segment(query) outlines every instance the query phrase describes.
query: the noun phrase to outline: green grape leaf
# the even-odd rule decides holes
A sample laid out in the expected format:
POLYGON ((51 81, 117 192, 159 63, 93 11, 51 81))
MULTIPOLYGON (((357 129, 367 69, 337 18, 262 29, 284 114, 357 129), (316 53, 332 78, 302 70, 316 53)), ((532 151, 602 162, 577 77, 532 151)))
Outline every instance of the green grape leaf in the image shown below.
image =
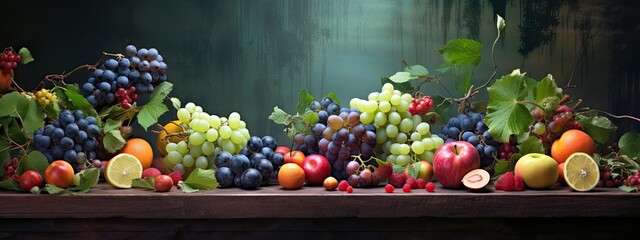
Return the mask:
POLYGON ((319 121, 319 118, 317 113, 309 110, 305 114, 304 112, 303 119, 304 123, 311 126, 319 121))
POLYGON ((405 166, 398 165, 394 164, 392 164, 393 173, 403 173, 405 169, 405 166))
POLYGON ((142 189, 154 191, 155 189, 155 176, 149 176, 151 177, 134 179, 132 181, 132 187, 135 188, 142 188, 142 189))
POLYGON ((545 153, 545 149, 541 140, 536 137, 532 136, 531 136, 520 144, 520 150, 519 154, 524 155, 531 153, 540 153, 544 154, 545 153))
POLYGON ((414 163, 416 164, 409 164, 408 168, 408 172, 411 177, 417 178, 422 163, 418 162, 414 163))
POLYGON ((20 159, 16 172, 19 175, 23 175, 21 174, 28 170, 33 170, 37 172, 42 176, 44 176, 44 172, 47 167, 49 163, 44 155, 40 152, 35 150, 24 156, 20 159))
POLYGON ((273 110, 273 111, 269 117, 269 119, 273 121, 275 123, 281 125, 288 125, 290 122, 290 118, 291 116, 277 106, 275 106, 273 110))
POLYGON ((333 102, 339 104, 337 105, 341 105, 341 101, 340 100, 337 96, 335 92, 330 92, 325 95, 325 98, 328 98, 332 100, 333 102))
POLYGON ((164 104, 164 100, 173 89, 173 84, 166 82, 163 82, 155 88, 148 103, 143 106, 138 114, 137 118, 138 122, 143 128, 146 131, 148 127, 156 123, 157 123, 159 117, 166 112, 169 111, 168 107, 164 104))
POLYGON ((109 132, 113 130, 117 130, 120 126, 122 126, 123 123, 124 122, 111 119, 107 119, 106 123, 103 126, 103 133, 105 133, 109 132))
POLYGON ((560 103, 560 99, 554 96, 552 97, 547 97, 541 100, 542 101, 537 103, 543 108, 543 109, 545 113, 553 113, 558 107, 560 103))
POLYGON ((219 185, 214 175, 214 170, 208 169, 206 170, 198 168, 195 168, 184 182, 186 184, 193 188, 203 190, 209 190, 214 189, 219 185))
POLYGON ((404 72, 409 72, 411 76, 421 78, 426 78, 429 73, 429 72, 424 66, 420 65, 411 65, 413 66, 409 66, 405 67, 404 72))
POLYGON ((73 109, 79 109, 83 111, 87 115, 97 117, 98 115, 96 111, 93 107, 88 101, 80 92, 76 84, 66 84, 66 90, 64 90, 64 94, 66 97, 61 98, 59 94, 57 94, 59 99, 69 106, 73 106, 72 110, 73 109))
MULTIPOLYGON (((532 78, 525 76, 523 76, 524 79, 527 85, 526 86, 528 94, 527 95, 524 100, 533 101, 535 102, 534 95, 535 89, 539 82, 536 80, 532 78)), ((531 109, 533 107, 532 105, 531 109)))
POLYGON ((44 108, 44 112, 49 119, 55 120, 57 119, 60 111, 61 111, 60 104, 58 101, 54 101, 53 104, 49 105, 48 106, 44 108))
POLYGON ((414 89, 409 82, 398 83, 393 81, 387 77, 381 77, 381 85, 388 83, 392 84, 394 87, 394 89, 398 90, 404 93, 409 93, 413 92, 414 89))
POLYGON ((9 139, 10 139, 15 142, 22 145, 27 143, 28 139, 20 125, 17 118, 11 118, 10 126, 9 124, 8 127, 7 132, 9 139))
POLYGON ((627 155, 628 157, 633 158, 637 160, 640 160, 640 148, 637 146, 640 146, 640 134, 634 131, 630 132, 628 132, 621 136, 621 137, 618 142, 618 145, 620 149, 620 153, 623 155, 627 155))
POLYGON ((51 184, 46 184, 45 186, 45 190, 50 194, 56 195, 61 194, 68 192, 67 189, 61 188, 51 184))
POLYGON ((404 83, 414 79, 417 79, 417 77, 412 76, 411 73, 407 72, 398 72, 392 76, 389 77, 389 78, 392 82, 399 83, 404 83))
POLYGON ((95 168, 89 168, 80 172, 80 187, 79 185, 80 192, 86 192, 88 191, 97 184, 99 180, 100 170, 101 169, 95 168))
POLYGON ((35 98, 28 100, 25 97, 25 101, 19 101, 19 105, 17 106, 18 112, 23 122, 23 127, 25 131, 28 136, 32 136, 34 131, 39 128, 44 127, 44 110, 42 106, 38 104, 35 98))
POLYGON ((562 98, 562 89, 557 87, 557 85, 552 75, 549 74, 544 78, 535 86, 534 91, 534 99, 538 104, 542 104, 544 100, 550 97, 554 97, 558 99, 562 98))
POLYGON ((192 193, 197 192, 200 190, 198 189, 193 187, 188 184, 187 184, 183 181, 179 181, 178 186, 183 192, 188 193, 192 193))
POLYGON ((586 133, 590 136, 597 142, 601 144, 607 144, 617 129, 617 127, 611 122, 609 118, 602 116, 586 116, 581 114, 577 114, 576 119, 580 124, 586 133))
POLYGON ((446 62, 454 64, 472 64, 476 66, 480 63, 481 59, 481 53, 482 45, 480 42, 470 39, 458 38, 460 39, 455 39, 448 42, 445 47, 439 50, 445 61, 446 62))
POLYGON ((108 132, 104 136, 103 140, 103 144, 106 150, 111 153, 115 153, 115 152, 123 147, 126 142, 122 136, 120 131, 118 130, 112 130, 108 132))
POLYGON ((622 185, 618 187, 620 188, 619 189, 625 192, 629 193, 638 192, 638 187, 636 186, 630 186, 622 185))
POLYGON ((511 74, 504 76, 496 81, 492 86, 487 88, 489 95, 489 102, 487 108, 488 113, 484 119, 489 128, 489 132, 498 142, 508 142, 509 137, 512 133, 516 135, 521 139, 526 138, 530 126, 534 120, 526 106, 520 102, 527 96, 526 82, 523 80, 523 76, 518 74, 511 74))
POLYGON ((0 189, 3 189, 13 191, 23 191, 18 182, 10 178, 2 181, 0 181, 0 189))
POLYGON ((30 52, 27 48, 24 47, 19 50, 18 54, 21 58, 21 63, 23 64, 27 64, 34 61, 35 60, 30 52))
POLYGON ((305 133, 307 129, 304 119, 302 119, 298 117, 294 118, 293 118, 291 122, 293 129, 295 130, 294 133, 305 133))
POLYGON ((296 110, 298 114, 304 114, 307 108, 314 99, 314 98, 310 93, 305 90, 299 91, 298 102, 296 106, 296 110))
POLYGON ((453 76, 456 89, 460 94, 467 94, 471 85, 471 82, 474 65, 472 64, 454 64, 447 62, 438 67, 436 70, 444 74, 449 74, 453 76))
POLYGON ((17 111, 17 106, 18 106, 20 102, 24 102, 26 99, 17 92, 11 92, 0 97, 0 117, 13 116, 17 116, 18 112, 17 111))
POLYGON ((175 97, 171 97, 170 100, 174 109, 179 110, 181 107, 181 103, 180 99, 179 99, 175 97))

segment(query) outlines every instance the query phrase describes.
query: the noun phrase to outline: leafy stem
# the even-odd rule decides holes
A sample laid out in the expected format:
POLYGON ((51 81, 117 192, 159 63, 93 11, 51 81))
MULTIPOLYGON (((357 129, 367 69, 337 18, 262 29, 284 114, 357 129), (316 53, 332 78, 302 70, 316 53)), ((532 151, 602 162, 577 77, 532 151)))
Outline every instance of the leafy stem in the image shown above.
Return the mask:
POLYGON ((616 115, 609 113, 605 111, 595 109, 591 109, 587 107, 580 110, 585 113, 590 112, 596 112, 601 113, 614 118, 619 119, 631 119, 640 122, 640 118, 628 115, 616 115))

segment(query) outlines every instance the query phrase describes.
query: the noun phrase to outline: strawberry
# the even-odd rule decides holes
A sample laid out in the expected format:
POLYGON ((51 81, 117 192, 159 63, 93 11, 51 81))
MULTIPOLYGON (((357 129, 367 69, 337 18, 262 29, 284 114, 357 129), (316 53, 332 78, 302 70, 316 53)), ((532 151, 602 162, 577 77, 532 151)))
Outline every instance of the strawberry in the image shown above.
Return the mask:
POLYGON ((512 172, 507 172, 501 176, 495 184, 495 189, 498 190, 509 191, 513 191, 515 188, 515 181, 514 176, 512 172))
POLYGON ((517 191, 523 191, 525 190, 525 186, 521 177, 517 176, 514 176, 514 182, 515 184, 514 189, 517 191))

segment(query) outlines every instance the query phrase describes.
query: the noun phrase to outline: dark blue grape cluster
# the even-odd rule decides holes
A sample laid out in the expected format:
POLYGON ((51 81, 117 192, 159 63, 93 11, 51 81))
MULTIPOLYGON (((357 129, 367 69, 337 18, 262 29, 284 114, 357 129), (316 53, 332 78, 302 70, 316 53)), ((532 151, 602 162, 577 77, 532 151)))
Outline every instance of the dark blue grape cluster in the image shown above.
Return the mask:
POLYGON ((475 146, 481 158, 481 167, 486 167, 491 165, 499 156, 498 151, 499 145, 502 143, 495 141, 488 131, 488 126, 483 121, 484 114, 472 112, 468 114, 464 113, 449 119, 447 124, 441 128, 441 133, 437 134, 446 142, 457 141, 465 141, 475 146))
MULTIPOLYGON (((98 143, 96 138, 100 133, 100 128, 98 127, 96 118, 92 116, 84 117, 84 113, 80 110, 76 110, 72 112, 68 110, 61 110, 57 119, 42 128, 36 130, 34 134, 34 142, 36 149, 42 153, 50 163, 56 160, 64 160, 75 166, 84 166, 89 161, 93 161, 97 159, 95 150, 98 143)), ((99 161, 93 164, 98 164, 99 161)))
POLYGON ((239 154, 233 155, 228 152, 222 151, 215 156, 214 163, 217 168, 215 175, 216 179, 222 188, 235 187, 247 190, 252 190, 268 184, 271 178, 277 178, 279 168, 284 164, 284 155, 274 152, 277 146, 276 140, 270 136, 266 136, 262 138, 253 135, 248 141, 246 147, 242 148, 239 154))
POLYGON ((376 130, 374 124, 363 125, 360 121, 360 112, 354 108, 341 108, 340 105, 329 98, 323 98, 320 102, 316 101, 311 102, 308 108, 313 111, 317 112, 319 120, 311 129, 311 134, 306 135, 298 134, 294 137, 294 149, 302 151, 305 155, 316 154, 324 155, 332 165, 332 176, 339 180, 347 179, 350 175, 346 173, 346 166, 352 159, 352 155, 361 155, 361 159, 370 159, 374 154, 374 149, 376 142, 376 130))
POLYGON ((106 59, 100 67, 92 72, 86 82, 81 85, 81 91, 93 107, 97 109, 116 104, 120 104, 125 110, 138 100, 138 95, 152 93, 155 87, 162 82, 167 80, 166 72, 167 66, 159 52, 154 48, 147 49, 145 48, 137 49, 132 45, 128 45, 125 50, 125 57, 118 59, 110 58, 106 59))

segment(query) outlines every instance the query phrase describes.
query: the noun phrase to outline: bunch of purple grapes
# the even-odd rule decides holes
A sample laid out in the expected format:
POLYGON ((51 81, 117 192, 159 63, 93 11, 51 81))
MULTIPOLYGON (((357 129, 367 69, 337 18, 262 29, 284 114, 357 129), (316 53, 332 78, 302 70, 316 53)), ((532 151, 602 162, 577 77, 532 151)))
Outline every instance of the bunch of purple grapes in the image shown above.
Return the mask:
POLYGON ((346 171, 346 165, 353 159, 352 155, 359 155, 363 159, 370 159, 374 154, 374 149, 376 142, 375 126, 373 124, 363 125, 360 121, 360 112, 356 109, 342 108, 330 98, 324 98, 320 102, 316 101, 311 102, 309 106, 309 110, 316 111, 320 120, 312 127, 311 134, 306 135, 298 134, 294 137, 294 149, 302 151, 305 155, 314 154, 320 154, 325 156, 332 165, 332 176, 339 180, 347 179, 349 176, 346 171))
POLYGON ((118 59, 110 58, 105 60, 103 64, 92 72, 86 82, 81 85, 81 91, 90 104, 96 109, 120 103, 123 108, 128 109, 132 104, 138 100, 138 95, 152 93, 155 87, 166 80, 167 64, 163 62, 163 58, 155 48, 146 49, 146 48, 137 49, 132 45, 128 45, 125 50, 125 57, 118 59), (118 92, 122 93, 124 90, 134 92, 136 94, 117 94, 118 92))
POLYGON ((100 129, 97 125, 96 118, 92 116, 84 117, 84 113, 80 110, 76 110, 72 112, 68 110, 62 110, 59 114, 58 119, 34 132, 34 141, 36 149, 42 153, 49 162, 60 159, 63 159, 79 170, 85 169, 89 163, 97 167, 101 167, 101 161, 97 159, 95 150, 98 144, 96 138, 100 133, 100 129))
MULTIPOLYGON (((445 142, 458 141, 465 141, 475 146, 481 158, 481 167, 486 167, 491 165, 494 161, 502 156, 511 155, 506 153, 503 154, 499 153, 499 149, 506 149, 508 148, 500 147, 501 143, 495 141, 488 131, 488 127, 483 120, 484 114, 472 112, 470 113, 464 113, 449 119, 447 124, 441 128, 441 133, 437 134, 442 138, 445 139, 445 142)), ((518 150, 514 147, 509 149, 514 152, 518 150)))

